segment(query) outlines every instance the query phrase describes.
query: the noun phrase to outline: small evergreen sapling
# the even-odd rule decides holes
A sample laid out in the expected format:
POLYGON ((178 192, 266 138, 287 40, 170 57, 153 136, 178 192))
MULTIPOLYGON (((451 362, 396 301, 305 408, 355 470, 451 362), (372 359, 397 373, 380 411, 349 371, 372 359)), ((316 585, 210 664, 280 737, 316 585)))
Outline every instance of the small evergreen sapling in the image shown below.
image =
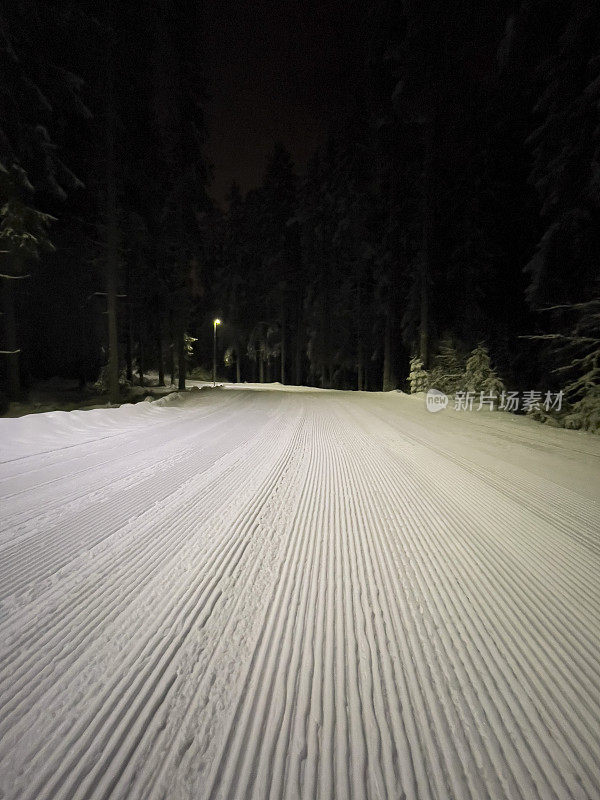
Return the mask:
POLYGON ((435 357, 432 370, 430 371, 429 386, 450 395, 462 389, 463 378, 465 366, 464 360, 459 354, 450 340, 443 340, 440 345, 438 355, 435 357))
POLYGON ((466 363, 465 373, 463 377, 464 387, 466 391, 474 392, 478 394, 482 392, 487 395, 500 395, 505 389, 504 385, 492 367, 488 350, 481 342, 472 352, 466 363))
POLYGON ((410 372, 409 376, 410 390, 410 394, 427 391, 429 384, 429 374, 424 368, 423 361, 418 357, 413 357, 410 362, 410 372))

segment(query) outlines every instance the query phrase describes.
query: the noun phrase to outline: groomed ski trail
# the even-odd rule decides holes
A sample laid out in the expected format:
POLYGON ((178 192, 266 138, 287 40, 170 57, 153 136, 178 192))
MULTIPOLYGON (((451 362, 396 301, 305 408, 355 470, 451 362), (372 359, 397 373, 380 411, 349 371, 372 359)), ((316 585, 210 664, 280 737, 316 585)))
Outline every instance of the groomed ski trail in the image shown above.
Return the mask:
POLYGON ((5 800, 192 800, 383 800, 595 800, 600 794, 600 439, 586 435, 550 429, 505 414, 427 413, 421 401, 400 395, 232 387, 216 391, 191 392, 173 401, 86 412, 56 412, 0 422, 0 799, 5 800))

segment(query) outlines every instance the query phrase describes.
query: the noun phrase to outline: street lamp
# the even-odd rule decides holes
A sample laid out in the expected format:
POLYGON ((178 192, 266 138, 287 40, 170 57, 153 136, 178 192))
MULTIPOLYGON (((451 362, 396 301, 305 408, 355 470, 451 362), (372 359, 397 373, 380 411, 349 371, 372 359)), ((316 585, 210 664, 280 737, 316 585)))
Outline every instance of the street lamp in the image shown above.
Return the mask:
POLYGON ((221 323, 220 319, 216 318, 213 322, 213 387, 217 386, 216 385, 217 357, 217 326, 221 323))

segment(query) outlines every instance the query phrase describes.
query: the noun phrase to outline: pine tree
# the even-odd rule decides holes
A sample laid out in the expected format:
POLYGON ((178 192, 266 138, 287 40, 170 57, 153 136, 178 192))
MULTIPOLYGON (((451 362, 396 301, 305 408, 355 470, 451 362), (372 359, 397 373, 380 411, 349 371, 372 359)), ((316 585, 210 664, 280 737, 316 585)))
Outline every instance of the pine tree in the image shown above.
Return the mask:
POLYGON ((161 278, 167 290, 170 345, 170 370, 174 373, 174 360, 177 353, 179 390, 186 389, 185 333, 196 302, 205 289, 198 279, 199 253, 203 247, 198 222, 200 216, 209 210, 210 204, 205 189, 207 174, 201 150, 202 115, 200 98, 193 80, 192 55, 182 21, 166 0, 158 2, 155 23, 153 59, 154 95, 154 124, 157 131, 162 192, 157 212, 158 240, 156 250, 161 272, 161 278))
POLYGON ((570 334, 566 336, 560 336, 559 340, 561 345, 558 351, 558 357, 569 362, 555 370, 560 374, 571 374, 571 379, 565 387, 565 393, 572 398, 580 398, 594 391, 600 383, 600 299, 595 299, 583 303, 573 304, 566 310, 575 314, 576 319, 570 334))
POLYGON ((233 181, 226 199, 228 208, 222 219, 221 235, 222 241, 219 261, 215 277, 215 295, 219 300, 224 316, 227 321, 226 332, 228 343, 226 350, 226 365, 231 366, 235 365, 237 383, 242 380, 242 362, 247 346, 249 336, 248 307, 248 292, 249 286, 248 275, 247 240, 245 235, 246 221, 246 208, 238 182, 233 181))
POLYGON ((280 143, 276 143, 270 156, 262 186, 262 197, 264 202, 262 256, 263 283, 268 306, 266 318, 277 323, 279 343, 277 349, 279 355, 281 383, 286 383, 287 365, 287 345, 290 338, 290 322, 292 318, 292 299, 296 299, 295 288, 299 261, 297 227, 294 221, 297 199, 297 180, 290 155, 280 143))
POLYGON ((71 5, 37 4, 27 0, 22 3, 8 5, 0 11, 0 217, 2 248, 2 270, 1 278, 3 299, 6 355, 8 362, 9 396, 14 399, 20 394, 19 352, 15 300, 15 282, 25 277, 26 263, 38 258, 42 251, 51 249, 47 228, 53 217, 39 208, 35 192, 64 201, 68 189, 78 188, 82 185, 61 159, 50 135, 51 126, 56 124, 67 114, 90 116, 79 97, 81 80, 54 60, 60 54, 56 43, 64 34, 65 21, 72 9, 71 5))
POLYGON ((1 285, 4 328, 4 347, 0 353, 6 356, 8 368, 8 398, 14 400, 18 399, 20 391, 19 349, 15 297, 15 290, 20 281, 29 277, 26 271, 28 263, 39 258, 41 253, 52 248, 48 235, 48 228, 54 218, 28 205, 27 200, 33 193, 24 172, 13 165, 10 174, 0 164, 0 280, 1 285))
POLYGON ((303 253, 303 261, 307 284, 305 302, 306 351, 308 362, 309 382, 319 383, 323 388, 331 388, 333 379, 335 346, 333 340, 335 329, 333 315, 339 287, 338 265, 333 244, 336 226, 332 173, 335 156, 334 142, 330 137, 324 151, 316 153, 309 164, 301 192, 298 215, 303 253))
POLYGON ((369 162, 372 155, 367 134, 360 119, 350 118, 339 132, 331 132, 324 148, 314 155, 301 188, 298 215, 306 295, 304 302, 309 379, 325 387, 347 388, 351 386, 366 387, 366 366, 369 362, 371 330, 374 318, 372 280, 376 257, 376 213, 369 162))
POLYGON ((435 388, 447 394, 452 394, 461 389, 465 370, 465 360, 460 356, 451 340, 445 339, 440 343, 438 352, 433 361, 433 365, 429 375, 429 383, 432 388, 435 388))
POLYGON ((105 288, 107 301, 108 353, 107 369, 109 398, 114 405, 120 401, 119 374, 118 322, 117 297, 119 289, 120 245, 121 234, 119 225, 117 196, 116 129, 117 120, 115 90, 115 58, 114 54, 112 0, 108 2, 108 22, 110 29, 107 35, 104 69, 105 84, 104 88, 105 106, 103 116, 104 150, 104 180, 103 209, 105 241, 105 288))
MULTIPOLYGON (((379 294, 380 306, 376 309, 374 301, 373 281, 379 238, 378 224, 381 211, 374 192, 372 171, 373 147, 372 136, 363 118, 357 112, 346 120, 337 135, 339 143, 334 166, 335 228, 333 241, 337 262, 344 274, 338 297, 339 314, 337 324, 347 335, 339 340, 336 357, 344 374, 356 372, 356 383, 352 376, 351 381, 359 390, 364 388, 366 381, 366 363, 372 337, 375 312, 379 311, 384 320, 382 384, 385 392, 396 387, 394 356, 397 299, 394 281, 388 283, 387 291, 379 294)), ((341 385, 346 385, 345 378, 341 376, 341 385)))
POLYGON ((600 299, 593 299, 585 302, 549 308, 546 312, 558 312, 563 321, 565 316, 572 318, 571 329, 565 333, 549 333, 528 337, 535 340, 546 342, 550 347, 554 357, 561 365, 553 371, 560 377, 569 381, 562 386, 565 397, 571 404, 567 414, 561 418, 565 427, 588 430, 596 433, 600 433, 600 299))
POLYGON ((583 299, 595 280, 600 256, 600 174, 598 168, 598 154, 600 146, 600 57, 598 50, 600 31, 600 16, 595 0, 577 0, 572 3, 525 3, 524 24, 543 26, 544 18, 553 22, 545 44, 545 57, 538 67, 539 79, 535 115, 539 123, 527 140, 535 158, 530 178, 540 197, 543 232, 535 253, 526 268, 530 278, 528 298, 535 307, 577 302, 583 299))
POLYGON ((412 295, 418 310, 418 350, 423 363, 428 366, 430 342, 434 328, 435 302, 439 292, 440 252, 443 242, 443 214, 439 198, 444 192, 442 176, 447 164, 464 145, 472 131, 462 136, 461 116, 472 108, 473 98, 465 95, 465 86, 475 87, 482 77, 473 73, 471 64, 482 55, 480 51, 487 47, 493 53, 495 13, 478 10, 475 14, 470 0, 451 4, 439 2, 423 3, 406 0, 401 4, 404 15, 401 35, 390 42, 390 57, 397 79, 391 99, 402 124, 401 130, 419 141, 417 158, 418 172, 420 239, 419 255, 414 263, 412 295))
POLYGON ((472 352, 470 356, 467 360, 463 378, 464 388, 467 391, 478 393, 482 392, 487 395, 499 395, 504 389, 504 385, 492 367, 490 357, 487 349, 482 342, 472 352))
POLYGON ((564 424, 566 428, 579 430, 580 429, 588 431, 596 434, 600 434, 600 386, 595 386, 588 391, 584 397, 574 403, 570 411, 564 418, 564 424))

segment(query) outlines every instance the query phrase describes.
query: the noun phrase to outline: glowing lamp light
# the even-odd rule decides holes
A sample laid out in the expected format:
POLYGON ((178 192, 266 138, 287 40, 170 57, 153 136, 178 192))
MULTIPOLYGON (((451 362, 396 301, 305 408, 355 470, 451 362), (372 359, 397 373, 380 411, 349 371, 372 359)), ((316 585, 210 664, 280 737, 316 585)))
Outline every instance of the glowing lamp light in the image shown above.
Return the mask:
POLYGON ((221 320, 219 318, 215 318, 213 322, 213 387, 217 386, 216 385, 217 359, 217 333, 216 335, 217 326, 221 324, 221 320))

